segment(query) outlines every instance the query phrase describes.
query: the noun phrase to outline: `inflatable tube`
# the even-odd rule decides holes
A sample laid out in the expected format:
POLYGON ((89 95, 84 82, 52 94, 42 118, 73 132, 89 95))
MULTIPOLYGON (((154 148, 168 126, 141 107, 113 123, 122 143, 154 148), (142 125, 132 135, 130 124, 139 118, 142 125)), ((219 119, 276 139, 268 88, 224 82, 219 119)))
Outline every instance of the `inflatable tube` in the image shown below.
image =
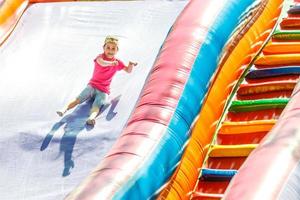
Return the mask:
POLYGON ((7 38, 9 36, 19 20, 29 3, 29 1, 27 0, 5 0, 1 3, 0 8, 0 45, 2 45, 7 38))

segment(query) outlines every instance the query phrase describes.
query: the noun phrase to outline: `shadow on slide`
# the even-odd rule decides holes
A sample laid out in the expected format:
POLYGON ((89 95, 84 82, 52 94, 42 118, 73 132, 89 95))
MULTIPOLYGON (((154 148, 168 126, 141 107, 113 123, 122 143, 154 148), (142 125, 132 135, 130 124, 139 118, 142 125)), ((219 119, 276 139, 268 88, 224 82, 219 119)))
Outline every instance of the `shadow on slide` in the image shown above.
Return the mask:
MULTIPOLYGON (((64 125, 64 133, 61 140, 60 145, 60 152, 64 152, 64 169, 62 175, 64 177, 70 175, 70 169, 74 167, 74 161, 72 160, 72 156, 74 145, 76 141, 77 136, 81 131, 85 129, 89 131, 94 128, 86 124, 86 121, 89 116, 89 113, 93 102, 93 98, 85 103, 78 105, 74 111, 64 117, 58 122, 53 125, 50 132, 46 136, 41 145, 40 150, 42 151, 46 149, 50 143, 55 133, 60 127, 64 125)), ((98 116, 102 114, 106 109, 110 108, 106 116, 106 120, 109 121, 116 116, 117 112, 114 112, 115 108, 120 101, 121 95, 120 95, 111 100, 111 104, 103 105, 100 109, 98 116)))

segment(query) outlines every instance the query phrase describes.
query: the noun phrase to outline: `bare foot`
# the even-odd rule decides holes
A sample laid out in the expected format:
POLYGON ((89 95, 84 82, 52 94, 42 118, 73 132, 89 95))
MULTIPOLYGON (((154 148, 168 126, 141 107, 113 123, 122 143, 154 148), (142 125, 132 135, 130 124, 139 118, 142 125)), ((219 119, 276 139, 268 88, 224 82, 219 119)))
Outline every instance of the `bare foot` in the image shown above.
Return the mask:
POLYGON ((85 122, 89 125, 94 126, 95 124, 95 119, 89 119, 85 122))
POLYGON ((60 111, 55 112, 61 117, 64 115, 64 112, 60 111))

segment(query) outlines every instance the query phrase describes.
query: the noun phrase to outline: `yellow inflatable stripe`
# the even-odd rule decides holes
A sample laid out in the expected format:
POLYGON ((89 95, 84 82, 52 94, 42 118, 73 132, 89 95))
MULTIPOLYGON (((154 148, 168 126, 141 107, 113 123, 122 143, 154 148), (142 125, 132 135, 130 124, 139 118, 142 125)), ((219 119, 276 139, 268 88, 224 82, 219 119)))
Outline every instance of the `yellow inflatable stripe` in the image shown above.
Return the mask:
POLYGON ((266 66, 279 65, 296 64, 300 64, 300 55, 298 54, 274 54, 272 55, 262 55, 258 56, 257 60, 255 61, 255 65, 268 65, 266 66))
POLYGON ((264 47, 263 52, 266 54, 272 54, 289 53, 300 53, 300 42, 270 42, 264 47))
POLYGON ((212 157, 245 157, 249 155, 258 145, 259 144, 247 144, 243 145, 216 145, 212 147, 209 153, 209 156, 212 157))
POLYGON ((247 133, 264 132, 271 131, 269 130, 273 127, 277 120, 271 119, 273 120, 259 120, 247 121, 235 122, 225 121, 222 125, 220 129, 218 134, 240 134, 247 133))

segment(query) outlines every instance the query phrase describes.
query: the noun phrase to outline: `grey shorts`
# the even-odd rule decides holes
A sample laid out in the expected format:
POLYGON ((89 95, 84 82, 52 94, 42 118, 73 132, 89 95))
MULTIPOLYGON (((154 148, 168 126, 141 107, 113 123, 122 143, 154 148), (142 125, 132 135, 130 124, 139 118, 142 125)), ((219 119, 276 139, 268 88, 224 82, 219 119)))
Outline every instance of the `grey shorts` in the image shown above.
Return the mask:
POLYGON ((78 99, 80 100, 80 103, 82 103, 92 98, 94 98, 93 107, 97 107, 100 108, 103 104, 107 104, 108 95, 105 93, 96 89, 89 85, 87 85, 85 89, 81 92, 77 98, 78 99))

